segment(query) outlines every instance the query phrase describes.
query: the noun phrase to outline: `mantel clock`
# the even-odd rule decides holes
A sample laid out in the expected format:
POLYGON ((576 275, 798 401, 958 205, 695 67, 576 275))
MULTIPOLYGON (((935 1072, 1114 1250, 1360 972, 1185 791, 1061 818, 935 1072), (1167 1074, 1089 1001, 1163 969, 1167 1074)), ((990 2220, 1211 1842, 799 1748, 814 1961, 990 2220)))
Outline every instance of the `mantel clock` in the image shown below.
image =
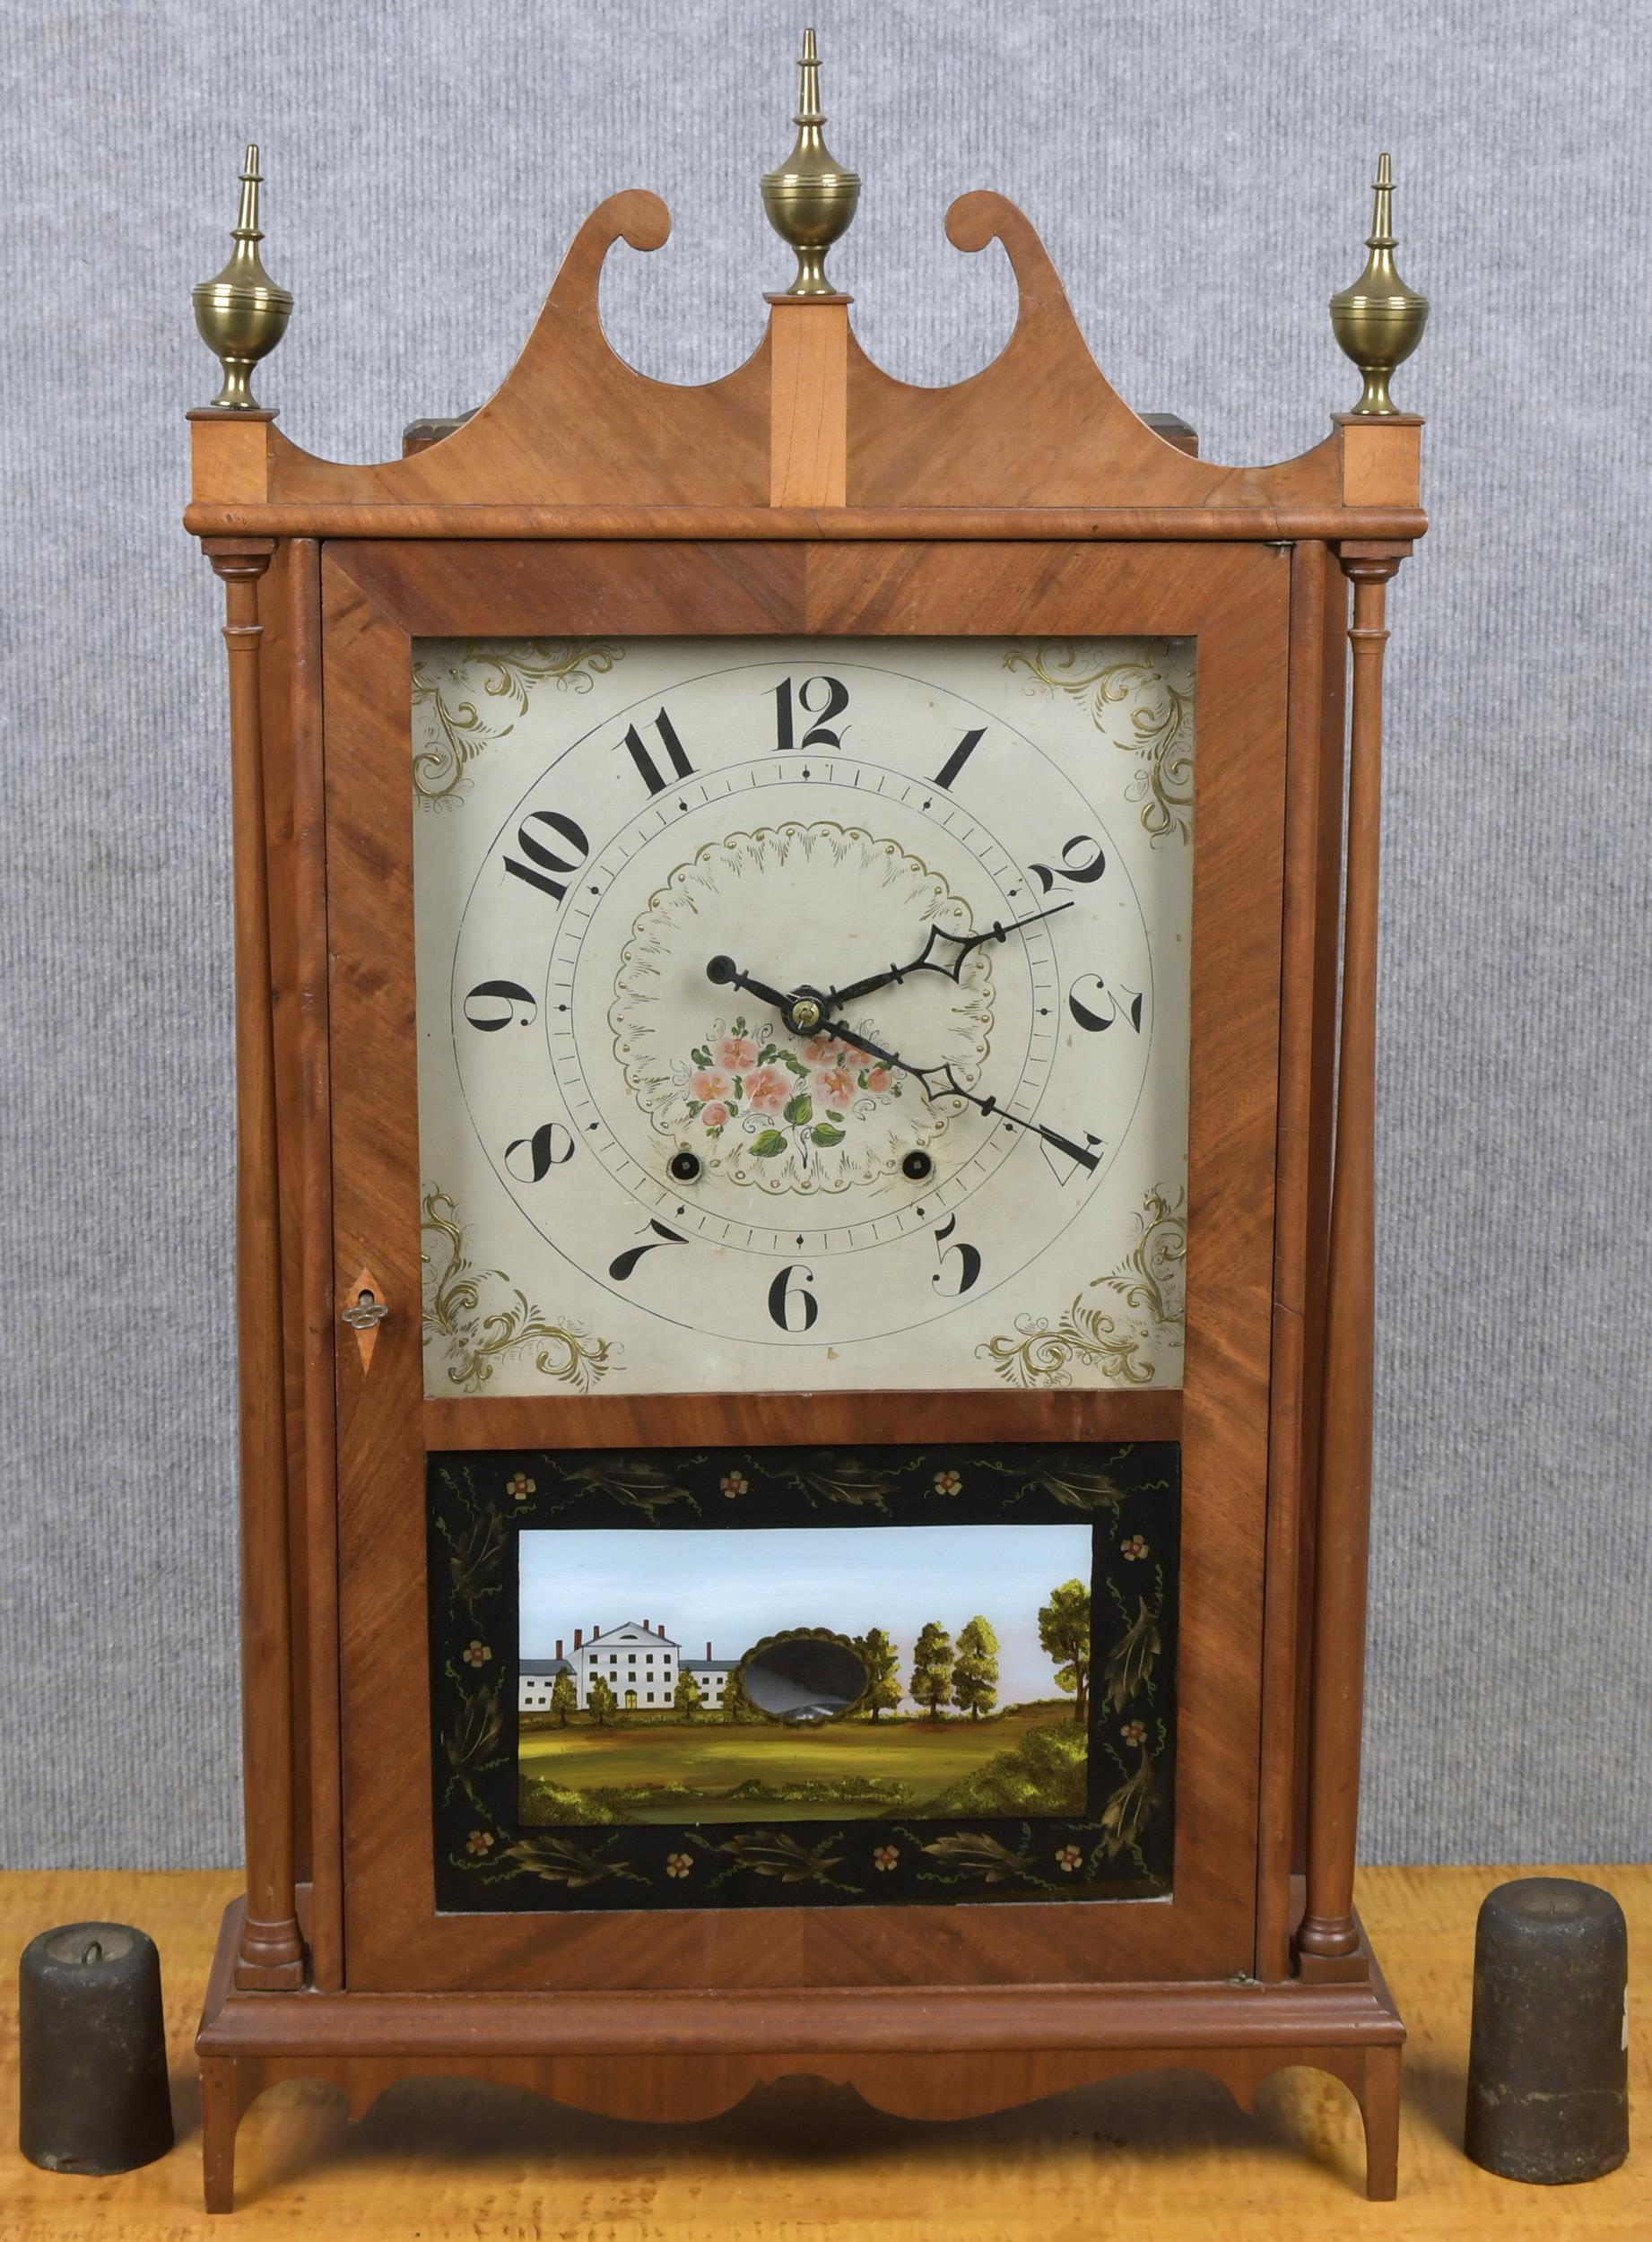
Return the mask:
POLYGON ((1314 450, 1264 470, 1212 466, 1183 422, 1137 418, 1100 376, 1029 221, 996 194, 966 195, 946 219, 957 249, 1003 243, 1021 291, 1013 335, 983 372, 940 390, 896 382, 863 355, 823 263, 860 191, 826 148, 811 33, 792 153, 762 194, 798 268, 747 364, 698 389, 648 380, 610 352, 596 312, 604 257, 665 240, 665 209, 643 191, 609 198, 579 230, 517 366, 478 413, 410 427, 399 461, 335 465, 289 444, 248 386, 291 309, 260 263, 257 151, 249 151, 232 258, 195 300, 225 385, 194 422, 193 532, 227 587, 234 789, 248 1896, 228 1916, 200 2037, 208 2204, 229 2206, 238 2116, 268 2081, 321 2074, 361 2106, 402 2074, 460 2070, 611 2113, 698 2117, 787 2072, 820 2073, 913 2116, 978 2112, 1136 2067, 1197 2064, 1248 2098, 1282 2063, 1321 2065, 1360 2099, 1372 2194, 1394 2191, 1401 2025, 1352 1907, 1370 1429, 1371 1148, 1379 709, 1386 584, 1419 534, 1418 423, 1387 392, 1427 308, 1395 273, 1385 156, 1365 274, 1332 308, 1365 391, 1314 450))

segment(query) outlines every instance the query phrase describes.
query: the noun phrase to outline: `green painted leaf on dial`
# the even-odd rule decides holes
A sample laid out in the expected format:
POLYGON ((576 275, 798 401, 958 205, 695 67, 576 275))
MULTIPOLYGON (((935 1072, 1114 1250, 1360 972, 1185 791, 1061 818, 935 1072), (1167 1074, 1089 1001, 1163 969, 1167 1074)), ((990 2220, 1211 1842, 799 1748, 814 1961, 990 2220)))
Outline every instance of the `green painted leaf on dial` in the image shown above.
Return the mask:
POLYGON ((784 1110, 784 1118, 789 1125, 801 1125, 810 1121, 813 1116, 813 1101, 807 1091, 800 1091, 789 1100, 784 1110))
POLYGON ((760 1133, 752 1142, 751 1151, 753 1157, 763 1159, 774 1157, 787 1149, 788 1141, 783 1132, 769 1129, 760 1133))
POLYGON ((819 1147, 831 1147, 844 1141, 846 1131, 823 1122, 815 1125, 810 1133, 812 1142, 819 1147))

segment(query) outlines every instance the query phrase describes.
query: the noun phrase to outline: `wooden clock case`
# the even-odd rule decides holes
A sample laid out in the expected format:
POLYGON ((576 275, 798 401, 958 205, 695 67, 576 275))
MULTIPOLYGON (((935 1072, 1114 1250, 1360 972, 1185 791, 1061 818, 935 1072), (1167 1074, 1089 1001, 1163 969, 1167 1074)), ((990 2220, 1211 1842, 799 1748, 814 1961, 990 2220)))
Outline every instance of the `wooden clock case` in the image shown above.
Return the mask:
POLYGON ((1210 466, 1176 422, 1161 436, 1122 404, 1093 363, 1033 228, 1000 196, 969 195, 948 215, 957 248, 1004 244, 1022 297, 1007 348, 973 379, 933 391, 891 380, 853 342, 845 297, 775 299, 767 337, 743 368, 700 389, 645 379, 610 352, 597 317, 598 274, 615 241, 651 250, 669 230, 661 202, 639 191, 605 201, 580 230, 518 364, 483 410, 386 465, 335 465, 293 448, 262 411, 196 412, 189 527, 227 587, 235 831, 247 1898, 227 1915, 200 2035, 207 2207, 230 2206, 236 2124, 264 2086, 302 2074, 336 2081, 355 2114, 401 2076, 459 2072, 625 2116, 696 2118, 789 2072, 848 2081, 884 2109, 936 2118, 978 2113, 1131 2069, 1197 2065, 1246 2102, 1278 2065, 1317 2064, 1348 2084, 1365 2115, 1369 2194, 1395 2192, 1401 2023, 1352 1907, 1369 1479, 1372 1095, 1378 756, 1385 584, 1422 531, 1415 418, 1342 416, 1313 451, 1265 470, 1210 466), (422 1399, 411 960, 409 639, 587 633, 1197 633, 1201 648, 1186 1390, 782 1396, 422 1399), (422 1483, 427 1449, 929 1438, 1180 1439, 1187 1482, 1174 1896, 1112 1906, 440 1916, 431 1890, 429 1728, 402 1715, 425 1690, 422 1483), (376 1328, 339 1320, 365 1290, 390 1311, 376 1328))

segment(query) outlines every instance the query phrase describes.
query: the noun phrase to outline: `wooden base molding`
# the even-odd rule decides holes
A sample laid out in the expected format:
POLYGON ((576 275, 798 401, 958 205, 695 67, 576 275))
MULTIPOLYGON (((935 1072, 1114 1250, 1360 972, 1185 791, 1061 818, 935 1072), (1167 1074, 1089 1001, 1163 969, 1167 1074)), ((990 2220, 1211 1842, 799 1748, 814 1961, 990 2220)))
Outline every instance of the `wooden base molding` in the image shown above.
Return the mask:
POLYGON ((390 2086, 410 2076, 454 2075, 513 2086, 596 2115, 659 2122, 702 2120, 730 2108, 755 2086, 801 2073, 853 2087, 868 2103, 894 2116, 941 2121, 984 2115, 1130 2072, 1193 2067, 1219 2079, 1248 2111, 1263 2080, 1285 2065, 1313 2066, 1342 2080, 1360 2104, 1366 2135, 1368 2197, 1385 2202, 1396 2194, 1402 2024, 1378 1967, 1362 1940, 1360 1979, 1339 1985, 1228 1983, 968 1986, 556 1994, 245 1994, 231 1983, 245 1910, 239 1900, 226 1910, 196 2046, 201 2068, 204 2201, 209 2212, 232 2209, 235 2137, 240 2117, 266 2087, 291 2079, 320 2079, 339 2087, 355 2120, 390 2086))

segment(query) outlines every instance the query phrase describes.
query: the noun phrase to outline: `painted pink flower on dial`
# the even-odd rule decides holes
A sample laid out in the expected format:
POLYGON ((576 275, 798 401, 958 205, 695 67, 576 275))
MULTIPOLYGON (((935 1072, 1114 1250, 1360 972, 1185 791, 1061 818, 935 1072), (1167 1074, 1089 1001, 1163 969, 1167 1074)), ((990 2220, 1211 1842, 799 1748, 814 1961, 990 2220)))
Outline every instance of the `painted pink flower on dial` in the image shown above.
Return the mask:
POLYGON ((847 1068, 839 1065, 823 1069, 814 1076, 813 1087, 816 1099, 830 1108, 840 1111, 847 1110, 854 1097, 856 1086, 854 1079, 847 1068))
POLYGON ((726 1125, 730 1117, 730 1108, 719 1099, 707 1103, 702 1108, 699 1117, 702 1125, 709 1130, 719 1129, 726 1125))
POLYGON ((867 1073, 865 1088, 873 1094, 882 1095, 890 1089, 892 1078, 889 1069, 882 1066, 874 1066, 867 1073))
POLYGON ((758 1045, 749 1038, 740 1034, 731 1034, 719 1038, 712 1047, 717 1066, 733 1075, 743 1074, 756 1064, 759 1055, 758 1045))
POLYGON ((691 1082, 692 1096, 703 1102, 719 1101, 727 1099, 733 1086, 730 1077, 717 1068, 701 1068, 694 1073, 691 1082))
POLYGON ((831 1036, 822 1031, 808 1038, 804 1047, 804 1056, 812 1064, 821 1065, 839 1056, 844 1047, 831 1036))
POLYGON ((759 1068, 745 1078, 746 1097, 752 1111, 763 1114, 779 1114, 792 1093, 791 1077, 775 1065, 759 1068))

